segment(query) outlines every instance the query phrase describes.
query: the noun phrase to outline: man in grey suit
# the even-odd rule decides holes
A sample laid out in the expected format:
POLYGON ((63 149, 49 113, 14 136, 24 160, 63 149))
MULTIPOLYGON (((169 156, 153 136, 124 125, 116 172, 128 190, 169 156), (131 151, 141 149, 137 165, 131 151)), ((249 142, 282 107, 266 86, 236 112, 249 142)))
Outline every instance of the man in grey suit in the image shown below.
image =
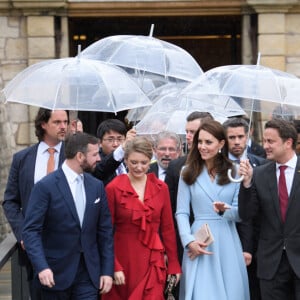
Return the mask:
POLYGON ((257 256, 257 274, 260 280, 261 296, 263 300, 300 300, 300 224, 299 220, 300 212, 300 204, 299 200, 300 194, 300 161, 295 152, 297 140, 297 132, 292 123, 282 119, 276 119, 266 122, 263 138, 267 158, 273 161, 253 169, 248 160, 241 161, 239 173, 245 177, 239 193, 239 214, 244 221, 259 216, 260 226, 257 256))
POLYGON ((29 283, 30 292, 32 300, 40 299, 39 290, 33 287, 32 280, 32 268, 30 263, 24 250, 23 242, 21 234, 23 229, 24 218, 27 208, 30 193, 35 183, 45 176, 47 172, 47 166, 49 155, 48 148, 55 148, 54 159, 54 169, 57 169, 62 163, 64 159, 64 148, 63 141, 67 132, 68 120, 68 112, 63 110, 52 111, 44 108, 40 108, 35 119, 35 132, 38 139, 38 143, 14 154, 6 188, 4 195, 3 208, 7 219, 10 224, 18 243, 19 249, 19 261, 20 265, 26 266, 29 283))

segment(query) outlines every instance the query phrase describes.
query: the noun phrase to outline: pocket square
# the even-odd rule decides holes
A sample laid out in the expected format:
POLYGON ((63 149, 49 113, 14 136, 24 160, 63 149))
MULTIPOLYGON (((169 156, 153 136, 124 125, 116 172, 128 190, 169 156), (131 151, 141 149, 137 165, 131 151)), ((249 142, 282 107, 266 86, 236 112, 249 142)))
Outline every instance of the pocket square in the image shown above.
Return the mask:
POLYGON ((94 203, 95 203, 95 204, 100 202, 100 198, 97 198, 94 203))

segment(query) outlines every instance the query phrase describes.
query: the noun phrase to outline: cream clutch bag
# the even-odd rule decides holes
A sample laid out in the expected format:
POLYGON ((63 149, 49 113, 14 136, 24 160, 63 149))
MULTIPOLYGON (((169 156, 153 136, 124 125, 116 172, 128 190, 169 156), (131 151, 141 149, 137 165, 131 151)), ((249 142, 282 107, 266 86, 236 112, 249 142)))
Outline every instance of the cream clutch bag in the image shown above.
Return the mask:
POLYGON ((209 245, 214 242, 214 238, 212 234, 208 224, 207 225, 206 223, 202 225, 194 235, 196 239, 197 240, 201 242, 206 243, 208 245, 209 245))

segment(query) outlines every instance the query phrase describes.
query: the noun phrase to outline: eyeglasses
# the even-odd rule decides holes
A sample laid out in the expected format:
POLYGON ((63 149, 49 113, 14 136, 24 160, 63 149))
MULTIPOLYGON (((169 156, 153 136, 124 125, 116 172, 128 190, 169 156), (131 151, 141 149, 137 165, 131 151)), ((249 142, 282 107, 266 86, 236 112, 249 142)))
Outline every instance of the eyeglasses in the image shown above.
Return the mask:
POLYGON ((167 151, 171 153, 173 153, 177 152, 177 149, 176 148, 168 147, 161 147, 157 148, 157 151, 163 152, 167 152, 167 151))
POLYGON ((107 138, 102 140, 105 141, 111 144, 117 142, 115 143, 119 143, 119 144, 123 142, 125 139, 126 138, 107 138))

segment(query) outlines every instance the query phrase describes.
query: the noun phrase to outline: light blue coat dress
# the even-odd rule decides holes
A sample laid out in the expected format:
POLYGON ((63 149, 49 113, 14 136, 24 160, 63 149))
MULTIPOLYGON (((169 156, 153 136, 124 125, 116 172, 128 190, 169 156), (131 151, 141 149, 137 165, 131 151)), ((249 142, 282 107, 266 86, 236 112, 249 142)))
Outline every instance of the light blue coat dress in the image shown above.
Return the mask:
POLYGON ((238 234, 236 229, 235 222, 240 220, 238 215, 237 200, 239 188, 239 183, 231 183, 221 186, 216 183, 216 181, 211 181, 206 168, 203 171, 199 176, 194 184, 188 186, 180 177, 178 191, 176 217, 181 240, 184 247, 184 251, 182 265, 183 274, 180 283, 180 300, 249 300, 249 290, 247 273, 241 245, 238 234), (192 261, 187 255, 188 250, 186 246, 195 239, 193 235, 201 226, 204 223, 208 223, 214 237, 214 242, 206 248, 214 254, 211 255, 200 255, 192 261), (213 201, 219 201, 226 202, 230 208, 225 212, 223 216, 219 216, 213 209, 213 201), (195 219, 191 227, 189 222, 190 208, 190 202, 194 213, 195 219))

